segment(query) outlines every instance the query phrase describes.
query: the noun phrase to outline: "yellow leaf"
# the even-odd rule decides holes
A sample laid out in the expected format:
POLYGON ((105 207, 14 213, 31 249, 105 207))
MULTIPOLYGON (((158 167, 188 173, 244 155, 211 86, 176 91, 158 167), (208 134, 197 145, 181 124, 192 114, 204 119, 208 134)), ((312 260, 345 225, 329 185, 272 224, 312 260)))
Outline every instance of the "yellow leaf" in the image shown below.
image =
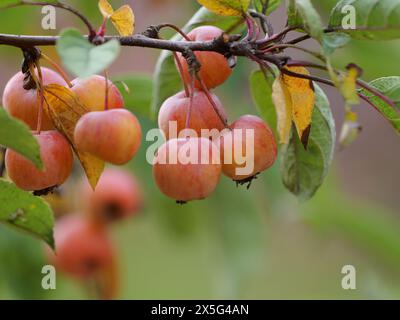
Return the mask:
POLYGON ((112 7, 107 0, 99 0, 98 6, 99 6, 100 11, 102 14, 104 18, 109 18, 114 12, 114 11, 112 7))
POLYGON ((292 104, 290 96, 288 91, 284 83, 280 79, 276 79, 273 84, 273 88, 272 97, 275 107, 277 115, 277 129, 279 137, 279 142, 282 144, 288 144, 289 140, 292 123, 292 104))
POLYGON ((358 121, 358 115, 350 110, 348 110, 347 112, 346 110, 345 120, 342 127, 339 139, 339 143, 341 147, 342 148, 346 147, 350 145, 357 139, 359 135, 362 130, 362 128, 358 121))
POLYGON ((45 111, 52 121, 57 130, 67 138, 81 163, 84 169, 88 179, 94 190, 105 166, 104 162, 88 153, 78 151, 74 143, 74 131, 76 124, 83 114, 88 113, 88 109, 82 104, 74 93, 68 88, 55 84, 51 84, 44 87, 44 97, 45 101, 44 106, 45 111))
POLYGON ((135 23, 135 19, 134 14, 130 6, 126 5, 124 5, 117 10, 112 14, 110 18, 114 26, 117 30, 121 36, 129 36, 133 34, 134 30, 135 23))
POLYGON ((250 4, 250 0, 197 0, 199 3, 209 10, 219 15, 226 16, 240 16, 244 14, 248 9, 250 4))
MULTIPOLYGON (((312 81, 283 74, 282 76, 282 80, 289 93, 292 104, 292 115, 299 137, 305 148, 307 148, 309 134, 311 127, 311 120, 315 102, 315 93, 312 81)), ((308 70, 303 67, 286 67, 287 70, 298 74, 309 75, 308 70)))
POLYGON ((347 66, 347 73, 344 75, 339 83, 339 88, 347 104, 352 105, 357 104, 360 102, 359 97, 357 91, 357 84, 356 82, 358 78, 361 74, 361 70, 359 67, 354 64, 351 64, 347 66))

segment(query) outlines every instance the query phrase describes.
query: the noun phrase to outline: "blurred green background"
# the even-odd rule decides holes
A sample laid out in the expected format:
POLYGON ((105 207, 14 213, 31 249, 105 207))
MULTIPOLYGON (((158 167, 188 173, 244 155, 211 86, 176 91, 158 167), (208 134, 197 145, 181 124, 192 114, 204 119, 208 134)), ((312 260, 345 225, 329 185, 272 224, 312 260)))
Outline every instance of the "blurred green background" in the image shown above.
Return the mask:
MULTIPOLYGON (((364 129, 360 138, 350 148, 336 153, 334 165, 326 182, 313 199, 302 204, 282 186, 279 174, 279 161, 251 185, 250 190, 238 187, 224 176, 215 194, 210 199, 179 206, 158 191, 152 178, 151 167, 145 160, 146 143, 136 157, 127 167, 139 179, 146 198, 145 208, 139 216, 114 226, 111 231, 118 254, 121 277, 121 290, 119 298, 126 299, 296 299, 361 299, 400 299, 400 202, 398 189, 400 154, 400 140, 396 133, 372 108, 363 104, 357 107, 364 129), (341 289, 342 267, 349 264, 357 269, 357 290, 345 290, 341 289)), ((57 290, 45 291, 41 288, 41 269, 44 264, 43 245, 37 240, 0 225, 0 299, 50 299, 91 298, 79 283, 60 274, 57 278, 57 290)), ((349 47, 337 52, 334 57, 335 66, 343 68, 350 62, 355 62, 364 68, 364 79, 369 80, 383 76, 400 75, 399 55, 400 41, 382 42, 353 42, 349 47)), ((141 33, 148 25, 166 22, 183 25, 198 8, 194 0, 127 0, 136 13, 136 31, 141 33)), ((19 8, 0 13, 0 32, 20 34, 58 34, 63 27, 74 25, 84 31, 79 21, 68 13, 57 11, 57 31, 42 31, 40 8, 19 8)), ((256 66, 241 59, 232 78, 217 91, 232 121, 240 114, 256 113, 248 88, 248 76, 256 66)), ((124 48, 120 58, 110 71, 113 76, 132 73, 151 75, 159 51, 135 48, 124 48)), ((19 70, 22 57, 19 50, 2 46, 0 50, 0 88, 19 70)), ((97 24, 101 23, 96 0, 76 1, 67 1, 79 8, 97 24)), ((341 125, 343 114, 343 100, 332 90, 326 87, 338 129, 341 125)), ((285 24, 285 8, 281 8, 270 17, 277 30, 285 24)), ((335 1, 313 1, 326 18, 335 1)), ((143 130, 156 127, 156 123, 142 117, 143 130)), ((54 48, 44 48, 46 53, 57 59, 54 48)), ((111 1, 116 8, 123 1, 111 1)), ((69 188, 75 187, 72 180, 69 188)))

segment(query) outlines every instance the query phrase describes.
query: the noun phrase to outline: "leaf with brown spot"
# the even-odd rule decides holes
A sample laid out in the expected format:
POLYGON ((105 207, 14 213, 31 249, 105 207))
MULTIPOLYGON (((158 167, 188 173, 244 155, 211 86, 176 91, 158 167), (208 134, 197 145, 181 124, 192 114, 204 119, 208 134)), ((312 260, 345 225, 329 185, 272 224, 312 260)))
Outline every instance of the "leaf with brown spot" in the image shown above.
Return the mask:
MULTIPOLYGON (((299 78, 284 74, 282 74, 281 79, 287 90, 288 90, 292 105, 292 116, 300 139, 304 147, 307 148, 308 140, 311 128, 311 122, 315 101, 315 96, 314 87, 312 81, 307 79, 299 78)), ((286 69, 294 73, 305 75, 311 75, 305 67, 286 67, 286 69)))
POLYGON ((68 140, 76 154, 82 165, 92 188, 95 189, 96 186, 105 166, 104 161, 101 160, 88 153, 78 151, 74 143, 74 133, 75 127, 78 121, 88 110, 79 100, 77 96, 68 88, 55 84, 51 84, 44 87, 44 97, 45 101, 44 105, 44 109, 58 131, 62 133, 68 140))

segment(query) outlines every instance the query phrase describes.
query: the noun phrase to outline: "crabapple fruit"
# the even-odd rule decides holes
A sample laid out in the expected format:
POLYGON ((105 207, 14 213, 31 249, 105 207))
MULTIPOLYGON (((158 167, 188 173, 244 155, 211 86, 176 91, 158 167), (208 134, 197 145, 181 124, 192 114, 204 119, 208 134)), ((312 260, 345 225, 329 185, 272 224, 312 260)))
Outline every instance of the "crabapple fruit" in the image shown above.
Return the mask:
POLYGON ((137 118, 130 112, 124 109, 113 109, 113 110, 89 112, 82 116, 75 127, 74 136, 74 140, 77 146, 80 151, 88 152, 97 157, 105 161, 118 165, 124 164, 131 160, 140 147, 142 134, 140 124, 137 118))
MULTIPOLYGON (((87 107, 89 111, 103 111, 105 108, 105 86, 106 82, 105 78, 99 75, 94 75, 88 78, 84 79, 77 78, 72 81, 73 86, 71 89, 77 96, 83 104, 87 107)), ((116 86, 108 79, 108 109, 124 108, 124 100, 120 92, 116 86)))
POLYGON ((70 214, 59 219, 56 223, 54 230, 55 243, 57 250, 55 255, 48 247, 46 253, 47 258, 51 264, 55 266, 58 270, 66 274, 81 280, 95 280, 101 298, 108 299, 115 297, 117 289, 117 268, 115 256, 115 250, 106 229, 94 223, 83 215, 75 214, 70 214))
POLYGON ((225 175, 236 181, 241 181, 250 178, 259 173, 267 169, 273 165, 277 157, 277 146, 275 138, 272 131, 263 120, 256 116, 250 115, 245 115, 236 120, 230 127, 230 129, 223 132, 216 143, 220 148, 222 166, 222 170, 225 175), (246 167, 252 169, 246 173, 246 167), (244 173, 239 173, 241 168, 244 173), (253 136, 248 130, 252 130, 253 136), (254 140, 249 140, 254 136, 254 140))
MULTIPOLYGON (((24 74, 20 71, 9 80, 4 90, 3 97, 3 105, 5 109, 10 115, 23 121, 33 130, 37 130, 38 115, 40 104, 40 100, 37 89, 26 90, 23 88, 24 80, 24 74)), ((55 84, 66 86, 64 79, 59 74, 52 70, 47 68, 41 68, 42 76, 44 85, 55 84)), ((52 130, 54 127, 52 122, 43 110, 41 129, 44 130, 52 130)))
POLYGON ((182 138, 169 140, 159 148, 153 163, 153 174, 156 183, 161 191, 167 196, 179 202, 183 202, 207 198, 215 189, 221 176, 221 167, 218 149, 210 139, 202 138, 182 138))
MULTIPOLYGON (((198 74, 203 81, 206 87, 210 89, 218 86, 225 82, 228 79, 232 72, 227 59, 219 53, 202 51, 203 52, 196 52, 195 54, 198 61, 201 64, 201 68, 198 74)), ((214 26, 202 26, 194 29, 187 35, 191 41, 211 41, 219 37, 223 34, 224 31, 214 26)), ((183 78, 186 83, 190 83, 190 72, 188 64, 185 58, 178 52, 178 58, 182 66, 183 78)), ((200 83, 196 79, 195 86, 198 88, 202 88, 200 83)))
POLYGON ((107 222, 117 220, 136 214, 141 208, 143 204, 143 196, 136 178, 131 174, 123 170, 117 169, 106 169, 103 173, 96 187, 95 191, 91 188, 86 179, 82 182, 79 192, 80 204, 91 217, 102 222, 107 222))
POLYGON ((29 160, 11 149, 7 149, 5 157, 5 164, 8 175, 13 182, 21 189, 29 191, 36 191, 63 184, 69 176, 71 172, 73 161, 73 156, 71 148, 67 140, 61 134, 56 131, 44 131, 39 134, 34 134, 39 144, 41 157, 44 167, 43 172, 39 169, 29 160))
MULTIPOLYGON (((179 133, 186 128, 186 119, 190 106, 190 98, 186 96, 185 92, 179 92, 179 93, 167 99, 160 108, 158 119, 159 128, 163 131, 167 139, 176 138, 179 137, 179 133), (170 131, 169 123, 175 120, 177 128, 176 137, 174 133, 170 131)), ((198 136, 201 136, 201 129, 216 129, 219 131, 224 128, 224 124, 219 117, 213 106, 208 99, 206 95, 203 91, 195 90, 193 98, 193 102, 189 124, 189 128, 195 130, 198 136)), ((210 94, 220 114, 224 117, 224 121, 226 122, 226 113, 220 101, 216 95, 210 94)))

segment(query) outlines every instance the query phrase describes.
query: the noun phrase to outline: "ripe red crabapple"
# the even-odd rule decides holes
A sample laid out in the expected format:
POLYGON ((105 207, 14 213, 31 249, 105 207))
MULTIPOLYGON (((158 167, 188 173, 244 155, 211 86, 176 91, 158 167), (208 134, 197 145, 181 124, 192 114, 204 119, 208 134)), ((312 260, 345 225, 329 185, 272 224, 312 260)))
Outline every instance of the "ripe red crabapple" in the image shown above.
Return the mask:
MULTIPOLYGON (((23 88, 24 80, 24 74, 20 71, 9 80, 4 90, 3 97, 3 105, 5 109, 10 115, 23 121, 33 130, 37 129, 38 114, 40 105, 40 100, 37 89, 26 90, 23 88)), ((60 75, 52 70, 47 68, 41 68, 44 85, 53 84, 58 84, 66 87, 66 83, 60 75)), ((42 124, 41 126, 42 130, 50 130, 54 128, 53 124, 43 110, 42 124)))
POLYGON ((73 161, 73 156, 71 148, 67 140, 61 134, 56 131, 44 131, 39 134, 34 134, 40 146, 40 153, 44 167, 44 171, 38 170, 32 162, 11 149, 7 149, 5 157, 5 164, 9 178, 20 188, 29 191, 42 190, 54 186, 58 186, 64 183, 69 176, 71 172, 73 161))
POLYGON ((221 176, 221 167, 218 149, 209 139, 201 138, 182 138, 180 139, 172 139, 163 144, 159 149, 153 163, 153 175, 160 190, 167 196, 179 202, 186 202, 192 200, 203 199, 209 196, 215 189, 221 176))
MULTIPOLYGON (((171 121, 176 121, 178 138, 180 132, 186 128, 186 118, 189 111, 190 103, 190 98, 186 96, 185 92, 180 92, 165 101, 161 107, 159 112, 158 119, 159 128, 163 131, 167 139, 176 138, 172 132, 170 132, 169 127, 171 121)), ((195 130, 198 136, 201 136, 201 129, 216 129, 219 131, 224 128, 224 124, 221 120, 204 92, 195 89, 189 125, 189 128, 195 130)), ((223 115, 226 123, 226 113, 220 101, 216 95, 210 94, 221 115, 223 115)))
POLYGON ((140 124, 137 118, 130 112, 124 109, 113 109, 113 110, 90 112, 81 117, 76 126, 74 134, 74 140, 77 146, 80 151, 88 152, 105 161, 118 165, 124 164, 131 160, 138 150, 140 146, 142 137, 140 124))
MULTIPOLYGON (((73 87, 71 89, 77 96, 82 103, 91 111, 103 111, 105 107, 105 96, 106 86, 105 78, 99 75, 94 75, 86 79, 74 79, 72 82, 73 87)), ((124 101, 122 96, 120 92, 116 86, 108 79, 108 109, 124 108, 124 101)))
MULTIPOLYGON (((199 75, 204 82, 205 86, 210 89, 218 86, 225 82, 228 79, 232 72, 227 59, 221 54, 214 52, 201 52, 199 51, 194 53, 198 61, 201 65, 199 75)), ((211 41, 219 37, 223 34, 223 30, 213 26, 203 26, 193 29, 187 36, 193 41, 211 41)), ((178 52, 178 57, 183 69, 183 78, 186 83, 190 83, 190 74, 189 67, 185 58, 178 52)), ((200 89, 202 88, 199 82, 196 79, 195 86, 200 89)))
POLYGON ((236 120, 230 127, 230 130, 225 130, 221 135, 217 141, 220 149, 222 168, 224 174, 236 181, 244 180, 271 167, 277 158, 277 146, 275 138, 271 130, 263 120, 256 116, 250 115, 245 115, 236 120), (237 170, 244 169, 248 165, 252 165, 251 172, 241 173, 237 170), (250 132, 254 133, 254 141, 249 140, 251 136, 250 132), (246 159, 245 164, 241 161, 246 159), (253 131, 246 132, 249 129, 253 131))

